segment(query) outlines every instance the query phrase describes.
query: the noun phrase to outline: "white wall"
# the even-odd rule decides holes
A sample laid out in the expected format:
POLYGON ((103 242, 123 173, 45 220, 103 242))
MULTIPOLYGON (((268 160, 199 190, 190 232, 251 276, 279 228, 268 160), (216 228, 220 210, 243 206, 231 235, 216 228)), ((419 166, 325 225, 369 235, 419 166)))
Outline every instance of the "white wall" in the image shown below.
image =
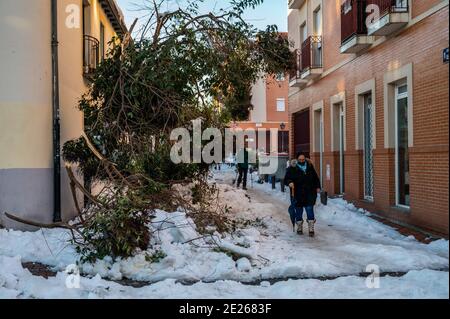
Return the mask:
POLYGON ((267 121, 266 92, 266 83, 265 78, 260 78, 254 85, 252 89, 252 102, 254 109, 250 113, 250 121, 257 123, 262 123, 267 121))

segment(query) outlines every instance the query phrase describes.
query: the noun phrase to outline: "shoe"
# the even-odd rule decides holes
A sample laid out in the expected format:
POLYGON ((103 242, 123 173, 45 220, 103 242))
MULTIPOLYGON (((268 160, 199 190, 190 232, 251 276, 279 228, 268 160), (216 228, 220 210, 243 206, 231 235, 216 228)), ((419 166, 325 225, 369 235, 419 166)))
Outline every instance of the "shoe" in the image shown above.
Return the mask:
POLYGON ((302 235, 303 235, 303 221, 299 221, 298 223, 297 221, 297 234, 302 235))
POLYGON ((309 221, 308 219, 308 227, 309 235, 310 237, 314 237, 315 234, 314 225, 316 221, 317 220, 313 220, 309 221))
POLYGON ((248 189, 245 187, 241 188, 246 191, 248 189))

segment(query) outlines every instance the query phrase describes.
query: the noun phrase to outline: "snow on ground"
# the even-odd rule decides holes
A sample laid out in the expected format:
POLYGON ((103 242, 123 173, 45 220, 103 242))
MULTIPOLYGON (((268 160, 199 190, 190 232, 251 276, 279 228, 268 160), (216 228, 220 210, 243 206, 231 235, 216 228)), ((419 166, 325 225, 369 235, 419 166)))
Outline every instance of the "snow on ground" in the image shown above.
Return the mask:
POLYGON ((36 232, 23 232, 0 229, 0 298, 30 297, 43 298, 113 298, 117 297, 138 298, 318 298, 449 298, 448 279, 449 255, 448 241, 440 240, 428 245, 420 243, 413 238, 403 236, 391 228, 368 217, 367 213, 340 199, 330 199, 328 206, 316 205, 316 237, 299 236, 293 232, 287 210, 289 203, 288 194, 271 189, 270 185, 253 183, 249 180, 249 192, 238 190, 231 186, 235 171, 225 168, 216 172, 213 181, 218 183, 221 201, 229 206, 231 215, 250 221, 250 225, 225 238, 215 237, 221 247, 234 250, 247 257, 236 260, 218 249, 204 248, 212 243, 202 240, 187 242, 199 236, 192 221, 182 212, 169 213, 159 210, 150 227, 160 230, 154 241, 156 248, 164 252, 166 257, 156 263, 148 262, 146 256, 154 254, 155 248, 139 253, 134 257, 114 262, 107 258, 92 265, 87 264, 81 265, 81 272, 90 277, 81 279, 81 289, 67 289, 65 283, 67 275, 64 271, 68 265, 75 264, 79 258, 74 249, 67 241, 70 237, 65 230, 40 230, 36 232), (367 265, 377 265, 381 272, 404 272, 408 274, 400 278, 381 277, 381 289, 367 289, 364 278, 357 275, 367 271, 367 265), (21 266, 20 262, 39 262, 52 266, 58 273, 57 277, 48 279, 33 276, 21 266), (324 276, 342 276, 336 280, 321 281, 310 279, 280 281, 273 285, 243 286, 242 282, 289 278, 318 278, 324 276), (124 278, 155 283, 143 288, 131 288, 107 281, 101 278, 117 280, 124 278), (200 282, 192 286, 184 286, 176 280, 200 282))
POLYGON ((400 278, 390 277, 381 278, 379 289, 369 289, 366 285, 366 279, 354 276, 342 277, 334 280, 320 281, 315 279, 291 280, 271 284, 264 282, 257 286, 247 286, 234 281, 220 281, 213 283, 197 283, 191 286, 186 286, 169 279, 141 288, 126 287, 113 282, 104 280, 98 275, 92 278, 81 278, 78 288, 69 289, 66 285, 67 281, 72 282, 66 273, 59 272, 56 277, 46 279, 34 276, 27 270, 22 268, 20 257, 12 257, 0 256, 0 298, 24 298, 57 299, 62 298, 85 299, 112 298, 116 299, 125 298, 154 299, 152 298, 189 299, 215 298, 226 299, 308 299, 320 298, 324 299, 341 298, 345 299, 386 298, 392 299, 397 298, 423 299, 428 298, 448 298, 448 273, 430 270, 412 271, 400 278))
POLYGON ((289 204, 289 193, 283 193, 278 189, 273 191, 270 185, 253 183, 253 188, 249 185, 250 202, 243 203, 239 198, 240 190, 234 191, 230 181, 233 176, 228 170, 216 173, 216 180, 226 183, 221 187, 225 194, 226 202, 233 206, 233 210, 263 218, 270 229, 267 233, 268 238, 261 235, 258 254, 270 256, 272 263, 259 272, 263 277, 276 276, 295 276, 299 274, 311 276, 353 274, 365 271, 366 265, 377 264, 383 272, 390 272, 427 269, 448 269, 449 246, 446 240, 435 241, 432 245, 421 244, 412 237, 405 237, 392 228, 370 218, 366 214, 363 210, 358 210, 352 205, 341 199, 330 199, 327 207, 320 204, 316 205, 316 237, 312 239, 306 236, 300 237, 292 232, 292 228, 287 211, 289 204))

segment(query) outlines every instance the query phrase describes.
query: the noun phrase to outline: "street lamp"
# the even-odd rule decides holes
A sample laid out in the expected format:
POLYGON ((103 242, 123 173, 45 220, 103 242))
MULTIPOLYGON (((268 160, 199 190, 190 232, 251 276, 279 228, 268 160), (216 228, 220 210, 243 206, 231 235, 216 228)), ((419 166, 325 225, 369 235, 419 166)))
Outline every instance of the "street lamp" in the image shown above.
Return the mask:
POLYGON ((286 128, 286 124, 285 123, 281 123, 280 126, 281 130, 284 130, 286 128))

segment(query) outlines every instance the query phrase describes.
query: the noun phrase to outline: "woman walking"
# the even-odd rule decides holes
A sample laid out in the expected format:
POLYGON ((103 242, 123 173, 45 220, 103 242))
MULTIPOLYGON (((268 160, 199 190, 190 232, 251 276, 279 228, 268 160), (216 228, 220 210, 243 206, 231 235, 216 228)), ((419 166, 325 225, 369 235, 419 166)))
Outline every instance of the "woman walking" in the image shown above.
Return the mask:
POLYGON ((291 189, 291 203, 293 204, 295 211, 295 221, 297 225, 297 234, 303 234, 303 209, 305 209, 307 214, 307 219, 309 234, 312 238, 315 234, 314 225, 316 221, 314 213, 314 207, 317 197, 317 193, 320 193, 321 187, 319 178, 312 163, 306 159, 306 157, 303 153, 299 153, 297 157, 297 162, 290 166, 286 171, 285 182, 291 189))

